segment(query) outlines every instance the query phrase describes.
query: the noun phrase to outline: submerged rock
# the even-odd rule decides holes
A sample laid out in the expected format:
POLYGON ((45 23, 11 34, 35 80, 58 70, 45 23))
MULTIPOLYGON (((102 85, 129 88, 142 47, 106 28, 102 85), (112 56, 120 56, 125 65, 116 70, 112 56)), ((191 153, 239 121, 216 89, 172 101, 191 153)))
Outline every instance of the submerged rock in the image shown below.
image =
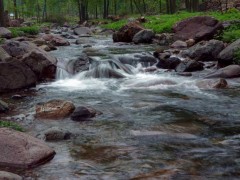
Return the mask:
POLYGON ((196 17, 188 18, 188 19, 178 22, 173 28, 175 34, 174 37, 175 40, 182 40, 184 41, 189 39, 193 39, 197 41, 206 40, 208 40, 212 38, 218 30, 222 28, 222 23, 221 23, 216 19, 212 17, 206 16, 198 16, 196 17))
POLYGON ((44 132, 44 137, 45 135, 44 139, 47 141, 54 141, 65 140, 70 139, 71 134, 70 132, 60 128, 56 127, 53 127, 49 129, 44 132))
POLYGON ((0 179, 3 180, 22 180, 24 179, 20 176, 16 174, 10 173, 12 172, 0 171, 0 179))
POLYGON ((225 88, 229 85, 228 84, 226 80, 221 78, 222 79, 207 79, 199 81, 196 84, 197 86, 202 89, 214 89, 212 88, 219 89, 225 88))
POLYGON ((179 170, 175 169, 162 169, 157 171, 144 174, 140 174, 134 177, 130 178, 130 180, 156 180, 160 179, 164 180, 177 179, 179 170))
POLYGON ((224 68, 219 69, 216 71, 207 75, 205 78, 233 78, 240 77, 240 66, 238 65, 230 65, 224 68))
POLYGON ((36 105, 36 116, 37 118, 48 119, 62 119, 67 117, 70 116, 75 109, 75 107, 73 103, 69 101, 61 100, 51 100, 45 103, 40 103, 36 105))
POLYGON ((72 112, 71 119, 74 121, 85 121, 90 119, 96 116, 97 115, 101 114, 102 113, 90 107, 78 106, 80 107, 77 107, 73 113, 72 112))
POLYGON ((54 150, 50 148, 40 140, 30 136, 30 135, 20 132, 6 128, 0 128, 0 166, 8 167, 13 168, 32 168, 37 166, 50 160, 54 157, 55 153, 55 151, 54 150))

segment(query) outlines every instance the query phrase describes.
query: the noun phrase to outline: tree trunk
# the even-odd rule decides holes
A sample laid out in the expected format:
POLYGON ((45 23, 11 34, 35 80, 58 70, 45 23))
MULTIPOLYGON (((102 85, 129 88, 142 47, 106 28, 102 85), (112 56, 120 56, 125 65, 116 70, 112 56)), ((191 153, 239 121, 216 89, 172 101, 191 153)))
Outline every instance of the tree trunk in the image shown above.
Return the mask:
POLYGON ((15 19, 18 19, 18 15, 17 6, 17 0, 13 0, 14 6, 14 11, 15 19))
POLYGON ((140 15, 143 16, 143 13, 142 13, 140 8, 137 3, 136 0, 133 0, 134 3, 140 15))
POLYGON ((5 27, 6 25, 5 19, 4 6, 3 0, 0 0, 0 25, 1 27, 5 27))
POLYGON ((133 0, 130 0, 130 6, 131 14, 133 14, 133 0))
POLYGON ((159 0, 159 13, 162 13, 162 2, 163 1, 159 0))
POLYGON ((44 0, 43 13, 42 21, 46 21, 47 19, 47 0, 44 0))

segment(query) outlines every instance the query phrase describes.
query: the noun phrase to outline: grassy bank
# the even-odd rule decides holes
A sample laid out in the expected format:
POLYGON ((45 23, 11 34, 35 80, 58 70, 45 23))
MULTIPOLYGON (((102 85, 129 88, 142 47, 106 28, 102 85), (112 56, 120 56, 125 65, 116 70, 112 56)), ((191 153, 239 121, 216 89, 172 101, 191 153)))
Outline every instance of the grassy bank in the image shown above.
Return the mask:
MULTIPOLYGON (((240 11, 239 11, 235 9, 232 9, 224 13, 218 12, 198 12, 196 13, 182 12, 175 14, 171 15, 163 14, 165 15, 146 16, 147 22, 143 24, 144 27, 148 29, 152 29, 154 32, 159 33, 164 33, 168 32, 168 33, 172 32, 172 29, 173 25, 180 21, 191 17, 198 16, 210 16, 214 17, 220 21, 235 20, 239 20, 240 18, 240 11)), ((234 39, 240 38, 240 32, 239 28, 234 28, 232 29, 228 29, 227 33, 222 35, 223 39, 228 42, 232 41, 234 39)), ((117 30, 121 27, 126 24, 128 20, 124 19, 117 22, 110 23, 102 26, 104 28, 117 30)))
POLYGON ((13 122, 8 121, 4 121, 0 120, 0 128, 6 127, 4 128, 9 128, 19 131, 23 132, 24 130, 21 126, 13 122))
POLYGON ((32 26, 28 27, 13 27, 8 29, 12 32, 13 37, 17 37, 25 35, 35 35, 39 33, 39 27, 37 26, 32 26))

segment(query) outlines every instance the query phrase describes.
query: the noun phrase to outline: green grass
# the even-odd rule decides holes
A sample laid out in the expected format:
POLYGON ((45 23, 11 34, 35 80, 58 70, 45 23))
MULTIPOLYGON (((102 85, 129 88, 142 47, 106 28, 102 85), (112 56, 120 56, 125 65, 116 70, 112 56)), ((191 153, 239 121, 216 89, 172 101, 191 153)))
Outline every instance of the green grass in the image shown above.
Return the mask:
POLYGON ((28 27, 18 27, 10 28, 10 30, 12 33, 13 37, 18 37, 24 35, 35 35, 39 33, 39 27, 37 26, 32 26, 28 27))
MULTIPOLYGON (((203 15, 201 16, 211 16, 221 21, 232 20, 239 20, 240 15, 240 11, 233 9, 230 10, 224 13, 218 12, 200 12, 194 13, 184 12, 180 12, 176 14, 170 15, 166 14, 162 15, 148 16, 146 16, 147 22, 143 24, 144 27, 148 29, 152 29, 154 32, 159 33, 163 33, 172 32, 172 29, 173 25, 180 21, 191 17, 203 15)), ((117 22, 113 22, 102 26, 104 28, 117 30, 121 27, 127 23, 127 19, 125 19, 117 22)))
POLYGON ((5 128, 10 128, 15 130, 23 132, 24 130, 21 126, 13 122, 8 121, 4 121, 0 120, 0 128, 7 127, 5 128))

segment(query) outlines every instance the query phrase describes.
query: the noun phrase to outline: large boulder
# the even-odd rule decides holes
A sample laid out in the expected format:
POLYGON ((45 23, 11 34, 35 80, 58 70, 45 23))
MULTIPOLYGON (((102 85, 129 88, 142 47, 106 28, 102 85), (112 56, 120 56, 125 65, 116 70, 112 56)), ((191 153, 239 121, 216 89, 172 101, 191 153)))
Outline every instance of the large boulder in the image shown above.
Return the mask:
POLYGON ((90 28, 86 27, 79 27, 74 29, 74 34, 77 35, 83 36, 86 35, 91 35, 92 34, 92 30, 90 28))
POLYGON ((35 86, 37 81, 36 75, 34 73, 28 66, 23 63, 13 59, 14 60, 10 60, 7 62, 0 62, 0 92, 6 92, 18 89, 35 86))
POLYGON ((1 128, 0 131, 0 166, 8 167, 13 168, 30 168, 35 167, 50 160, 54 157, 55 153, 55 151, 54 150, 50 148, 40 140, 30 136, 30 135, 20 132, 6 128, 1 128))
POLYGON ((209 41, 202 41, 191 47, 183 52, 182 53, 183 56, 187 56, 197 61, 212 61, 217 60, 218 55, 224 48, 224 43, 221 41, 215 40, 211 40, 209 41))
POLYGON ((6 42, 6 43, 2 45, 2 47, 10 56, 19 58, 19 59, 24 55, 27 53, 28 53, 34 50, 38 50, 42 51, 44 50, 39 49, 36 45, 30 42, 25 41, 21 42, 17 41, 10 41, 6 42))
POLYGON ((131 22, 127 24, 120 28, 119 31, 118 31, 113 34, 113 41, 116 42, 132 42, 134 35, 138 33, 140 31, 144 29, 144 28, 139 25, 139 24, 135 22, 131 22))
POLYGON ((175 40, 184 40, 193 39, 197 41, 206 40, 208 40, 212 38, 218 30, 222 28, 222 24, 219 21, 212 17, 206 16, 199 16, 195 17, 189 18, 180 22, 175 25, 174 25, 173 29, 175 34, 174 37, 175 40))
POLYGON ((177 66, 175 70, 177 71, 175 72, 191 72, 203 70, 204 64, 200 62, 198 62, 194 60, 183 60, 185 61, 181 61, 181 63, 177 66))
POLYGON ((12 35, 11 31, 6 28, 2 27, 0 27, 0 38, 11 38, 12 36, 12 35))
POLYGON ((56 58, 52 56, 45 51, 38 47, 34 44, 33 43, 24 41, 25 42, 12 41, 10 41, 5 44, 1 46, 10 56, 18 58, 19 60, 20 61, 27 65, 36 75, 38 79, 38 80, 49 79, 53 79, 55 76, 56 66, 57 62, 56 58))
POLYGON ((154 38, 155 34, 152 30, 147 29, 143 29, 145 30, 142 30, 135 34, 132 41, 137 44, 140 43, 151 43, 153 38, 154 38))
POLYGON ((36 75, 38 79, 38 80, 51 79, 55 79, 56 69, 55 63, 56 59, 41 51, 37 51, 35 50, 31 52, 24 55, 21 61, 27 65, 36 75))
POLYGON ((57 46, 69 46, 70 44, 68 41, 60 36, 51 34, 46 34, 42 36, 42 40, 43 39, 48 42, 50 42, 52 45, 57 46))
POLYGON ((207 75, 205 78, 233 78, 240 77, 240 66, 238 65, 229 65, 229 66, 219 69, 216 71, 207 75))
POLYGON ((68 117, 75 109, 75 107, 73 103, 69 101, 61 100, 51 100, 45 103, 40 103, 36 105, 36 117, 42 119, 62 119, 68 117))
POLYGON ((232 64, 234 58, 234 54, 236 50, 240 49, 240 39, 237 40, 229 45, 219 53, 218 58, 219 59, 219 63, 224 65, 228 65, 232 64))

